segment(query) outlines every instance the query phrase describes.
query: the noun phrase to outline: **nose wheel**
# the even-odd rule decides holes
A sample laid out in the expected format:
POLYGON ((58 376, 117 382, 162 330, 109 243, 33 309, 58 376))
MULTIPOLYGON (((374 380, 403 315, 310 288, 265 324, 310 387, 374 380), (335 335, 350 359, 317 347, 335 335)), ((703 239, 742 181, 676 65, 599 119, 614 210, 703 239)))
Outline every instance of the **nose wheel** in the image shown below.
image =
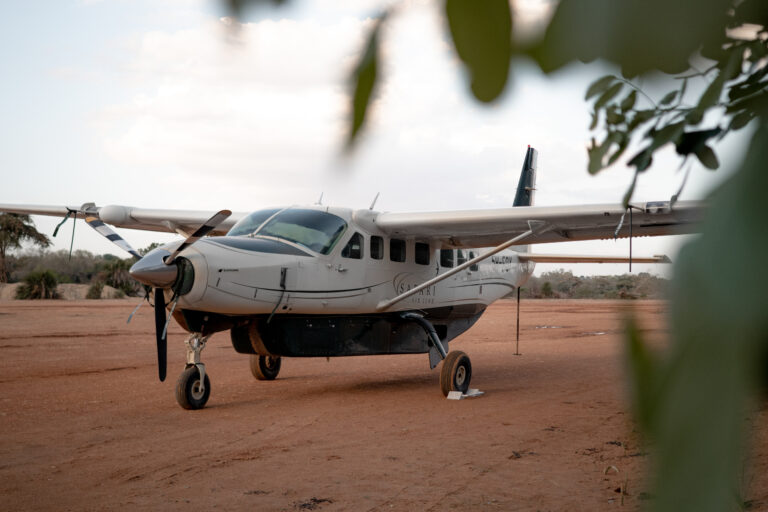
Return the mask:
POLYGON ((209 398, 211 389, 210 380, 206 372, 205 366, 201 361, 201 352, 205 347, 208 337, 197 333, 193 333, 186 342, 187 350, 187 365, 177 381, 176 390, 176 397, 177 401, 182 408, 194 410, 203 408, 206 404, 209 398))
POLYGON ((188 366, 181 374, 177 382, 176 389, 176 397, 177 401, 182 408, 187 409, 194 410, 203 408, 209 399, 211 387, 208 375, 203 373, 201 379, 201 372, 197 366, 188 366))

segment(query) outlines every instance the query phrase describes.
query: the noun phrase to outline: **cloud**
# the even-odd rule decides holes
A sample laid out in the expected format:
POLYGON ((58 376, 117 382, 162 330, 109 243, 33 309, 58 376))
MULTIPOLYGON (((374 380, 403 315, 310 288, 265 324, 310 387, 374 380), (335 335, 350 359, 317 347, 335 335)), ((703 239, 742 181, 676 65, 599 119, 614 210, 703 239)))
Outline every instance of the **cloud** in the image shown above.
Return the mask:
MULTIPOLYGON (((371 110, 368 132, 351 159, 339 156, 347 119, 346 79, 372 20, 357 16, 265 20, 242 24, 235 33, 227 20, 213 19, 183 30, 153 30, 135 36, 120 72, 125 95, 100 111, 93 126, 104 152, 115 163, 132 169, 131 181, 140 185, 123 193, 141 198, 142 205, 175 208, 229 208, 246 211, 278 204, 312 203, 324 191, 326 203, 365 208, 380 191, 379 209, 402 211, 502 207, 511 204, 526 146, 530 144, 540 150, 537 202, 543 204, 618 202, 632 176, 625 171, 606 171, 598 180, 586 174, 588 107, 583 101, 583 91, 596 74, 606 71, 598 65, 573 67, 546 79, 530 63, 513 61, 510 90, 503 100, 490 106, 478 105, 469 98, 467 84, 447 36, 438 5, 413 0, 392 17, 383 37, 382 81, 371 110)), ((666 179, 640 181, 639 198, 664 200, 677 190, 677 181, 666 179)), ((540 20, 552 10, 550 1, 518 0, 516 18, 540 20)), ((618 242, 609 253, 626 250, 618 242)), ((568 252, 549 246, 549 252, 568 252)), ((580 247, 577 252, 596 252, 580 247)))

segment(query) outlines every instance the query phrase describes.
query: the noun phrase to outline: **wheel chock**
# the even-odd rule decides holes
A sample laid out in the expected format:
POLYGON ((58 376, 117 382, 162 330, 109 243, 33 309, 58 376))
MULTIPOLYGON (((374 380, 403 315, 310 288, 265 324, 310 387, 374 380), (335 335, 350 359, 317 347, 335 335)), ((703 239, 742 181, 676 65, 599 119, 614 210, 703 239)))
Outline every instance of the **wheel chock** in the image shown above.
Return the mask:
POLYGON ((471 398, 478 397, 484 395, 484 392, 477 389, 469 389, 466 394, 459 391, 450 391, 446 398, 449 400, 462 400, 466 398, 471 398))

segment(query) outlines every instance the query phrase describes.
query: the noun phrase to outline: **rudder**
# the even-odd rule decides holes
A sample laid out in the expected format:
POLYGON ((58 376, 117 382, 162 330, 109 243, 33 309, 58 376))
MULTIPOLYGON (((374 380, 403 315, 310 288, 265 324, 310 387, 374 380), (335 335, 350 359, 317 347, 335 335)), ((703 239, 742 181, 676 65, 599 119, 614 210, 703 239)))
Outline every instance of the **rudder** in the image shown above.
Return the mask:
POLYGON ((525 206, 532 206, 534 201, 534 196, 536 176, 537 158, 537 151, 530 146, 528 146, 515 197, 512 207, 525 206))

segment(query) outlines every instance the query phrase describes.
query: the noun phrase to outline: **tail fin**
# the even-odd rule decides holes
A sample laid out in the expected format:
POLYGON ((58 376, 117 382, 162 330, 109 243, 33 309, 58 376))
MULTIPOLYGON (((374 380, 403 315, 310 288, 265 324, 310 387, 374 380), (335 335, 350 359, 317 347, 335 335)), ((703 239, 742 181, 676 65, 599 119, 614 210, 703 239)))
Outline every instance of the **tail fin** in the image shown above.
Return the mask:
POLYGON ((524 206, 529 206, 533 205, 534 199, 535 184, 536 178, 537 156, 537 151, 529 145, 525 158, 519 181, 515 198, 513 203, 513 207, 524 206))

